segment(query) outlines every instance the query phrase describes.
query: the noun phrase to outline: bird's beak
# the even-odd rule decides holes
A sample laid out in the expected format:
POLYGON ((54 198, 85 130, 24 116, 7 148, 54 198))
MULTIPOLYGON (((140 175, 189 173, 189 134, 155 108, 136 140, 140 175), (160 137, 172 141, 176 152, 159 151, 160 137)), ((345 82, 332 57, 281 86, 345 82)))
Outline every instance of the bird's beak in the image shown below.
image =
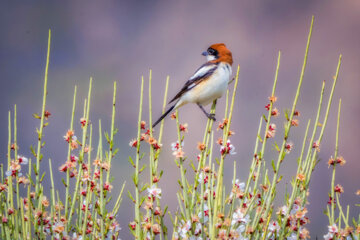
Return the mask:
POLYGON ((203 56, 207 56, 208 54, 205 50, 202 54, 203 56))

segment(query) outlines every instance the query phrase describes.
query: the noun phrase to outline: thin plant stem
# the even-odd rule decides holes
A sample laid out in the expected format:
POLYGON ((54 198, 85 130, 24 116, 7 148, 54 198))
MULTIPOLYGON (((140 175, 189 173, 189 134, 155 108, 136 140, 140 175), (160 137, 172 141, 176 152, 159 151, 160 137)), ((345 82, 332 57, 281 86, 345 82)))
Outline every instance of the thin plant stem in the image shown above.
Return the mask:
MULTIPOLYGON (((70 181, 70 168, 68 168, 66 172, 66 180, 65 204, 65 217, 69 216, 68 215, 68 206, 70 198, 69 194, 69 190, 70 186, 69 187, 70 181)), ((73 100, 73 104, 72 108, 70 126, 69 130, 72 131, 73 131, 73 127, 75 111, 76 103, 77 86, 76 85, 74 89, 73 100)), ((72 152, 71 145, 71 141, 69 141, 68 148, 67 161, 69 161, 71 156, 71 150, 72 152)))
POLYGON ((141 80, 140 101, 139 105, 138 124, 137 145, 136 158, 135 175, 134 179, 135 189, 135 197, 136 195, 135 202, 135 212, 136 232, 136 236, 135 234, 136 239, 141 239, 141 235, 140 216, 140 199, 139 178, 139 170, 140 152, 140 148, 141 128, 142 115, 143 95, 144 83, 144 79, 142 76, 141 80))
POLYGON ((44 80, 43 97, 42 108, 40 122, 40 126, 38 132, 38 141, 36 159, 36 173, 35 171, 36 179, 35 192, 38 196, 38 192, 40 184, 40 172, 39 174, 40 168, 40 162, 42 157, 41 152, 42 142, 44 123, 44 116, 46 104, 47 94, 48 73, 49 65, 50 52, 51 40, 51 31, 49 28, 48 41, 47 52, 46 63, 44 80))

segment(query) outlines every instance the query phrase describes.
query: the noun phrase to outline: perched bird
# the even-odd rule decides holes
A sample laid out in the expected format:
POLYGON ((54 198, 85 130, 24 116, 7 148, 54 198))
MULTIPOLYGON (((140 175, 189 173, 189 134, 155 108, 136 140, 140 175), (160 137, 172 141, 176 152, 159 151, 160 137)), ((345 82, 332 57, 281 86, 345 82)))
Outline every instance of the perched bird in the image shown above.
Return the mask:
POLYGON ((218 43, 210 46, 202 55, 207 57, 207 62, 201 66, 185 84, 182 88, 169 103, 175 103, 153 124, 153 128, 172 111, 188 103, 196 103, 208 118, 215 120, 214 114, 207 113, 203 106, 204 106, 221 97, 226 92, 228 84, 230 81, 230 77, 232 73, 232 66, 233 60, 231 51, 226 47, 224 43, 218 43))

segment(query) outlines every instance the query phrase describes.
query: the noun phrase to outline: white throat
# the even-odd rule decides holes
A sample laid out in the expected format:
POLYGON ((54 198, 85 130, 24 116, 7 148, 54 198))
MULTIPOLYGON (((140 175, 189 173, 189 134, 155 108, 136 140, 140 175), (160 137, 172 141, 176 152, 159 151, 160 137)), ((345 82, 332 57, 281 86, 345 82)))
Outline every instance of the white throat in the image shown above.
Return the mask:
POLYGON ((211 61, 216 59, 215 56, 211 55, 207 55, 207 57, 206 55, 207 61, 211 61))

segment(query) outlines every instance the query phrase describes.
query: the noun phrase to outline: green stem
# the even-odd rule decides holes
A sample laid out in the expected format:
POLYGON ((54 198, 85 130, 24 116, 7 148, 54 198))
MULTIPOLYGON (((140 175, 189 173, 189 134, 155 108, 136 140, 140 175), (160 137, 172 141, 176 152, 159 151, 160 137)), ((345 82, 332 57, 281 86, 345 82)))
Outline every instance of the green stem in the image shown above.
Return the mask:
POLYGON ((270 206, 275 196, 275 189, 278 177, 280 166, 284 158, 284 153, 285 145, 289 136, 291 125, 296 107, 302 84, 304 76, 307 61, 308 53, 313 26, 314 20, 314 16, 312 19, 310 29, 306 46, 306 49, 303 64, 297 89, 291 110, 289 119, 285 127, 284 139, 281 147, 276 166, 274 174, 271 185, 267 194, 264 201, 265 205, 257 216, 254 220, 252 226, 253 229, 256 229, 259 223, 260 217, 265 210, 264 216, 268 216, 270 210, 271 210, 270 206))
POLYGON ((41 114, 40 125, 38 133, 38 141, 36 159, 36 170, 35 175, 36 173, 36 179, 35 192, 37 196, 37 200, 38 198, 38 192, 40 184, 40 175, 39 171, 40 171, 41 151, 42 139, 43 135, 44 121, 44 116, 46 104, 48 75, 49 63, 50 54, 51 36, 51 31, 49 28, 48 41, 46 63, 44 81, 43 95, 42 110, 41 114))
POLYGON ((139 170, 140 150, 141 129, 142 110, 143 98, 144 79, 142 76, 141 81, 140 101, 139 105, 138 124, 137 145, 135 173, 135 180, 134 178, 135 190, 136 199, 135 206, 135 212, 136 232, 136 236, 135 234, 136 239, 140 240, 141 239, 141 235, 140 214, 140 202, 139 175, 139 170))
POLYGON ((77 180, 75 188, 73 195, 72 202, 68 218, 67 226, 67 230, 69 233, 71 225, 71 221, 75 206, 77 199, 79 198, 78 194, 81 178, 82 180, 82 165, 84 157, 84 153, 86 142, 87 131, 89 123, 89 114, 90 104, 92 85, 92 77, 90 77, 89 90, 88 92, 87 105, 85 116, 86 123, 83 128, 82 141, 82 146, 81 151, 79 157, 79 170, 77 178, 77 180))
POLYGON ((338 154, 338 147, 339 129, 340 122, 341 104, 341 99, 339 100, 338 113, 337 121, 336 136, 335 148, 334 157, 334 162, 332 174, 331 189, 331 218, 330 225, 333 225, 335 222, 335 194, 334 190, 335 186, 335 181, 336 165, 336 161, 338 154))
MULTIPOLYGON (((221 157, 220 162, 220 166, 218 172, 218 177, 216 191, 215 201, 214 206, 213 219, 216 219, 219 209, 220 202, 222 198, 223 177, 224 159, 226 154, 222 154, 221 157)), ((238 66, 236 75, 235 80, 234 88, 231 102, 229 114, 227 118, 228 119, 228 123, 227 124, 224 128, 225 133, 223 139, 223 145, 226 149, 227 143, 228 135, 231 123, 234 105, 235 98, 236 94, 239 77, 240 66, 238 66)), ((212 227, 213 231, 214 231, 212 235, 215 236, 216 230, 215 226, 212 227)), ((215 220, 213 224, 216 224, 215 220)))
MULTIPOLYGON (((113 156, 113 145, 114 133, 115 116, 116 112, 115 108, 116 102, 116 93, 117 85, 115 81, 114 84, 113 95, 112 112, 111 129, 110 137, 109 150, 108 161, 109 165, 109 169, 111 169, 111 164, 113 156)), ((109 182, 110 178, 110 171, 108 171, 107 174, 106 182, 109 182)))
MULTIPOLYGON (((70 182, 70 168, 68 168, 66 172, 66 182, 65 205, 65 216, 67 219, 68 215, 68 210, 69 210, 68 206, 70 198, 69 194, 70 182)), ((70 125, 70 131, 73 131, 73 126, 75 111, 76 103, 77 87, 76 85, 74 89, 73 102, 72 111, 70 125)), ((71 150, 72 152, 71 145, 71 141, 69 141, 68 148, 67 160, 65 161, 69 161, 71 156, 71 150)))

